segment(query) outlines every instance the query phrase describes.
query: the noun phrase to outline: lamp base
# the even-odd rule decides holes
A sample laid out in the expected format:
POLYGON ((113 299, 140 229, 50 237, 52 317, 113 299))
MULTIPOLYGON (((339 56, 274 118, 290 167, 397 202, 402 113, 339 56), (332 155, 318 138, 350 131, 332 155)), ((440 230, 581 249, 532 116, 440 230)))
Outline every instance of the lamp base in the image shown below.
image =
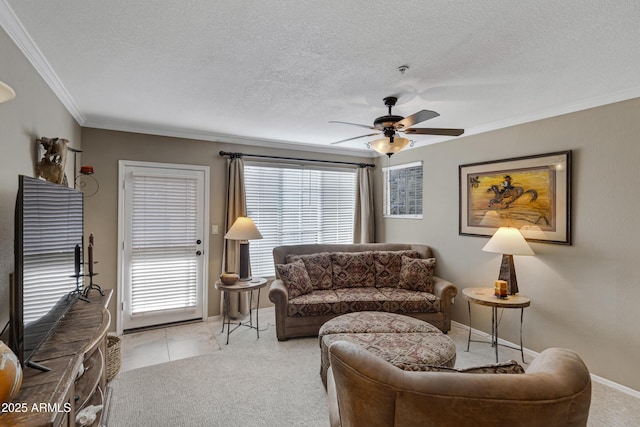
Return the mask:
POLYGON ((240 276, 239 281, 247 281, 251 280, 249 269, 249 241, 240 241, 240 276))
POLYGON ((517 282, 514 262, 513 255, 503 254, 498 280, 505 280, 508 284, 508 291, 509 295, 515 295, 519 292, 517 282))

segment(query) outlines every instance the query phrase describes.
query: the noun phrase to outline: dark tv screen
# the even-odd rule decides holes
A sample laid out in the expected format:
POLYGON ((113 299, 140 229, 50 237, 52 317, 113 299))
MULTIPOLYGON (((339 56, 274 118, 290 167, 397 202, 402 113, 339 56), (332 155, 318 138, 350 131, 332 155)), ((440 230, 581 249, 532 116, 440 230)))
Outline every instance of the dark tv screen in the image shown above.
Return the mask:
POLYGON ((16 202, 15 217, 15 266, 14 281, 11 287, 11 329, 10 344, 24 365, 28 365, 33 354, 77 299, 77 276, 81 275, 83 239, 83 195, 81 191, 34 178, 19 175, 19 188, 16 202))

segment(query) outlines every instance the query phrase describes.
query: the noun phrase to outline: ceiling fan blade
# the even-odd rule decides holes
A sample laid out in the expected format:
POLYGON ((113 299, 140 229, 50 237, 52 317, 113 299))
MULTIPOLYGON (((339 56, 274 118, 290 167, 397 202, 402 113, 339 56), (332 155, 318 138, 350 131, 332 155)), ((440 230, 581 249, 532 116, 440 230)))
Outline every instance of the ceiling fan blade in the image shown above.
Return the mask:
POLYGON ((339 121, 329 121, 329 123, 334 123, 350 125, 355 126, 363 127, 369 129, 376 129, 376 128, 369 125, 358 124, 354 123, 339 121))
POLYGON ((407 117, 400 121, 395 124, 395 129, 403 128, 407 128, 414 125, 414 124, 422 122, 440 116, 437 112, 429 110, 422 110, 407 117))
POLYGON ((464 129, 442 128, 411 128, 403 130, 404 133, 409 134, 435 135, 454 136, 458 136, 464 133, 464 129))
POLYGON ((331 145, 337 144, 353 140, 365 137, 376 136, 380 135, 378 134, 380 133, 372 133, 374 134, 363 135, 355 137, 342 140, 334 142, 331 143, 331 145))

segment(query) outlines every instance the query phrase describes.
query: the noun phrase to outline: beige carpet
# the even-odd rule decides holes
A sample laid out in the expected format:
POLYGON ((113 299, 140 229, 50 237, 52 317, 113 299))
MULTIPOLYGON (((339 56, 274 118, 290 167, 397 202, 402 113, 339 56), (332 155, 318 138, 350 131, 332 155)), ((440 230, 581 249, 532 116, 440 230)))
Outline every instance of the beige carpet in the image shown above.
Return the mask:
MULTIPOLYGON (((265 325, 258 341, 254 331, 244 327, 231 334, 231 344, 226 345, 219 333, 220 323, 211 322, 211 326, 221 349, 209 354, 119 373, 110 384, 113 390, 107 422, 107 427, 220 426, 328 426, 326 395, 319 376, 320 355, 317 338, 294 339, 284 342, 276 341, 272 310, 261 310, 261 325, 265 325)), ((640 426, 640 405, 637 399, 600 384, 594 382, 589 427, 640 426)), ((492 362, 495 354, 489 345, 472 343, 470 352, 466 352, 467 330, 455 326, 450 334, 458 349, 456 367, 463 367, 492 362)), ((519 352, 500 347, 501 360, 512 358, 519 361, 519 352)))

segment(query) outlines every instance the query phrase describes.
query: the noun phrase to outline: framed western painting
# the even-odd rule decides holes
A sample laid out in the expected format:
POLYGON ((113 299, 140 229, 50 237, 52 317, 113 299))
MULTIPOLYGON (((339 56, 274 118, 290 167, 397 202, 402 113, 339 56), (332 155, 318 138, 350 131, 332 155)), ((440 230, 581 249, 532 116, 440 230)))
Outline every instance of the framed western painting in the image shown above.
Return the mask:
POLYGON ((473 236, 492 236, 499 226, 511 226, 520 229, 526 240, 571 245, 571 150, 545 154, 469 164, 459 166, 459 193, 460 201, 459 224, 459 234, 473 236))

